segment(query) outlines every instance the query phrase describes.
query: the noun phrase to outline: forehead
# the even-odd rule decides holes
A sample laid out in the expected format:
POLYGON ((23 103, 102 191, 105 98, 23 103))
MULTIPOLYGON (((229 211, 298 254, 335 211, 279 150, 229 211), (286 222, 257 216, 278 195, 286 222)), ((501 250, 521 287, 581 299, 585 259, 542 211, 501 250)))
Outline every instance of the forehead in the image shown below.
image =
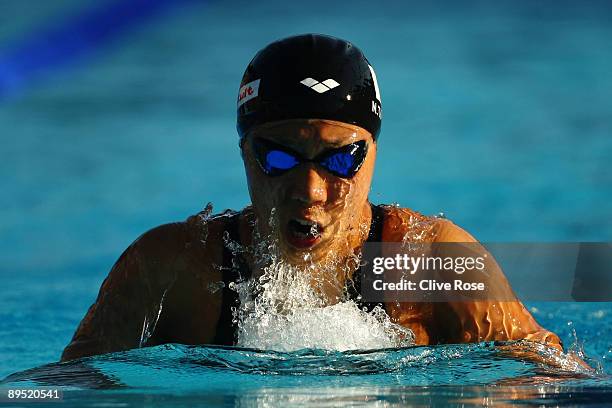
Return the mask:
POLYGON ((366 130, 358 126, 332 120, 312 119, 294 119, 282 121, 272 122, 259 126, 252 131, 252 135, 258 137, 263 137, 285 145, 297 148, 302 147, 314 147, 318 145, 322 145, 328 147, 338 147, 361 140, 371 141, 371 134, 366 130))

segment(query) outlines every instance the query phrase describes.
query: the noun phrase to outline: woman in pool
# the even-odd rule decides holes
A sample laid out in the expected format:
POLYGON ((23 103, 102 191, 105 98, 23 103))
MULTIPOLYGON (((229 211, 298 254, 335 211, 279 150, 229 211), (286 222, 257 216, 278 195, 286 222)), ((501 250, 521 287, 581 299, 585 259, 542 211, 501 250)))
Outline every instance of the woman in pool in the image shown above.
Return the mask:
MULTIPOLYGON (((376 157, 382 113, 380 94, 374 70, 359 49, 346 41, 322 35, 301 35, 272 43, 258 53, 246 69, 238 95, 238 131, 252 205, 240 211, 209 217, 204 213, 190 217, 187 221, 159 226, 141 236, 121 256, 102 285, 98 298, 89 310, 62 356, 62 360, 144 346, 168 343, 233 345, 237 337, 231 309, 236 306, 237 294, 230 283, 260 274, 262 267, 254 258, 252 249, 239 254, 231 244, 232 240, 244 248, 253 248, 261 236, 271 238, 283 260, 290 264, 318 263, 338 266, 312 269, 332 276, 311 276, 319 296, 331 305, 352 296, 346 285, 354 279, 345 269, 366 242, 476 242, 472 236, 448 220, 426 217, 412 210, 389 206, 372 205, 368 199, 376 157)), ((487 283, 511 300, 501 301, 384 303, 384 309, 393 321, 413 331, 416 344, 460 343, 493 340, 529 339, 561 349, 559 337, 541 327, 514 295, 500 269, 496 266, 487 283)))

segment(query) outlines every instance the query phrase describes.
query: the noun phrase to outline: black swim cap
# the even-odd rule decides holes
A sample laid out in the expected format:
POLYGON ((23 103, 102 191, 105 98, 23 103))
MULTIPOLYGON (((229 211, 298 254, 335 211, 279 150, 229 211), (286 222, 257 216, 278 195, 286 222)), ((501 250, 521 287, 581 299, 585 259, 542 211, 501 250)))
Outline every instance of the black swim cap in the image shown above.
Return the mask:
POLYGON ((382 112, 380 94, 374 70, 362 52, 354 45, 344 40, 329 36, 316 34, 307 34, 285 38, 270 44, 256 54, 246 69, 241 82, 238 98, 237 127, 240 138, 244 137, 252 127, 268 122, 289 119, 329 119, 356 125, 368 130, 376 140, 380 131, 382 112))

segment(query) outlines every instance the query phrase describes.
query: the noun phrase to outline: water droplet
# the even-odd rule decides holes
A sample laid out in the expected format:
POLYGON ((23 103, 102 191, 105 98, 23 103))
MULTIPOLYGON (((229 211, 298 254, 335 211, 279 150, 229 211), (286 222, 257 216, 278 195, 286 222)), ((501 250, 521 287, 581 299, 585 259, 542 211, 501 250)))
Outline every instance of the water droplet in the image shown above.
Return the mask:
POLYGON ((225 287, 225 283, 223 281, 219 281, 217 282, 213 282, 209 283, 208 287, 208 291, 213 294, 225 287))

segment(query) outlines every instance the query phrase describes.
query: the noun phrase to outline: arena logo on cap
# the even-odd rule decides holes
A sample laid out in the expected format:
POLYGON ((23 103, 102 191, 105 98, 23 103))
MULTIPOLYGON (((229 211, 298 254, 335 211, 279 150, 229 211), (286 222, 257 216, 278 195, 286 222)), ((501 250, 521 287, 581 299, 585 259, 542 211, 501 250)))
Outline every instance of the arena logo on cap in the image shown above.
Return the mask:
POLYGON ((300 83, 319 93, 323 93, 328 91, 340 85, 338 82, 331 78, 328 79, 321 82, 309 77, 302 80, 300 83))
POLYGON ((238 100, 238 107, 250 100, 258 96, 258 92, 260 83, 260 79, 257 79, 246 84, 241 87, 239 91, 238 100))

